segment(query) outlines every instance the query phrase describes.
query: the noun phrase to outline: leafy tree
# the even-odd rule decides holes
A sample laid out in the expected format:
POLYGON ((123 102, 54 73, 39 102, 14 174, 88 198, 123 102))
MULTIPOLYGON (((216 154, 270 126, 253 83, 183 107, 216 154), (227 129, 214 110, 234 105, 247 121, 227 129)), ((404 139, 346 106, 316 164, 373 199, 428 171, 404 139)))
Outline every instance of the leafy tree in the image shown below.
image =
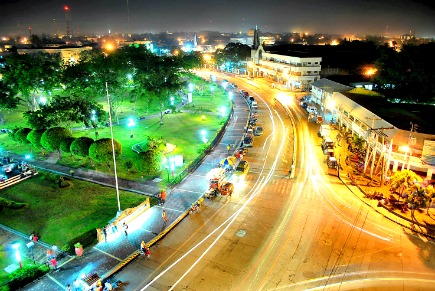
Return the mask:
POLYGON ((60 97, 58 96, 52 100, 49 104, 43 105, 36 111, 28 111, 23 114, 27 119, 29 124, 34 128, 46 128, 50 126, 62 126, 70 128, 73 123, 82 123, 88 127, 91 125, 91 119, 92 115, 96 117, 96 122, 98 123, 106 120, 107 116, 106 112, 102 110, 102 106, 94 101, 90 101, 83 98, 69 97, 60 97), (93 110, 96 114, 92 114, 93 110))
POLYGON ((60 150, 60 145, 62 141, 66 138, 71 137, 71 133, 68 129, 61 127, 54 127, 49 129, 48 129, 42 134, 41 139, 41 145, 46 149, 50 151, 60 150))
POLYGON ((38 148, 36 149, 42 148, 41 142, 41 138, 43 134, 45 131, 45 129, 33 129, 27 136, 27 138, 32 145, 33 147, 38 148))
POLYGON ((20 95, 14 95, 16 99, 25 101, 29 110, 36 110, 38 103, 35 97, 41 92, 46 92, 47 94, 55 88, 59 86, 59 72, 61 71, 62 61, 60 54, 50 54, 41 52, 36 54, 13 54, 6 57, 6 65, 0 71, 2 75, 3 82, 9 86, 9 92, 20 93, 20 95))
POLYGON ((416 221, 415 216, 415 210, 420 208, 426 206, 427 198, 425 188, 424 188, 419 184, 414 184, 407 190, 409 190, 409 194, 407 198, 407 202, 411 204, 411 218, 416 221))
MULTIPOLYGON (((105 138, 97 140, 90 146, 89 151, 89 155, 92 159, 96 161, 103 162, 109 161, 114 158, 113 157, 112 144, 112 140, 109 138, 105 138)), ((119 157, 121 155, 122 151, 122 147, 120 143, 118 141, 114 140, 115 153, 115 157, 119 157)))
POLYGON ((428 185, 425 190, 426 194, 427 204, 426 214, 429 215, 429 209, 432 204, 433 204, 435 196, 435 191, 433 186, 432 185, 428 185))
POLYGON ((22 144, 29 144, 30 142, 27 138, 28 134, 33 130, 30 128, 21 128, 15 132, 14 137, 15 141, 16 141, 22 144))
POLYGON ((162 163, 165 157, 164 156, 160 151, 154 149, 150 149, 144 152, 140 152, 136 161, 136 168, 137 166, 138 171, 147 173, 149 175, 156 172, 160 171, 162 166, 162 163))
POLYGON ((89 150, 90 146, 94 143, 94 140, 92 138, 86 137, 79 137, 72 142, 70 146, 70 150, 72 154, 77 155, 83 157, 87 157, 89 154, 89 150))
POLYGON ((416 181, 421 182, 422 180, 420 176, 419 176, 414 172, 410 170, 404 170, 395 172, 390 178, 391 184, 390 188, 395 192, 398 192, 400 196, 399 199, 400 201, 400 197, 413 186, 416 181))
POLYGON ((124 165, 127 170, 128 173, 130 173, 130 169, 131 170, 133 166, 133 162, 131 160, 127 160, 129 161, 126 161, 124 165))
POLYGON ((11 86, 6 85, 5 83, 0 80, 0 109, 16 109, 20 101, 15 97, 17 93, 12 90, 11 86))
POLYGON ((218 65, 229 64, 233 66, 238 66, 240 62, 245 61, 251 56, 251 48, 247 45, 239 43, 229 43, 225 48, 221 49, 217 49, 215 53, 215 60, 218 65))

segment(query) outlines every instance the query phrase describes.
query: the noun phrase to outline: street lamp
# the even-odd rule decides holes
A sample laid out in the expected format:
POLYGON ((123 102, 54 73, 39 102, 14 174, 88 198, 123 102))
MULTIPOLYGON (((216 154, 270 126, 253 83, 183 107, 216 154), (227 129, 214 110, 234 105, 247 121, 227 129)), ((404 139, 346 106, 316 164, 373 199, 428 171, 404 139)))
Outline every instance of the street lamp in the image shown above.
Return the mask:
POLYGON ((12 246, 15 250, 16 259, 19 263, 21 269, 23 267, 22 265, 21 256, 19 250, 20 243, 18 242, 14 242, 12 245, 12 246))
POLYGON ((225 117, 226 109, 227 108, 223 107, 220 109, 222 117, 225 117))
POLYGON ((169 166, 164 167, 166 168, 167 174, 167 180, 169 184, 170 181, 169 170, 169 166))
POLYGON ((189 83, 188 88, 189 86, 189 91, 192 92, 193 92, 193 87, 195 86, 191 83, 189 83))
POLYGON ((206 130, 203 130, 201 131, 202 137, 204 144, 207 143, 206 134, 206 130))
POLYGON ((410 159, 411 153, 409 154, 409 158, 408 156, 408 152, 410 152, 410 147, 406 145, 404 146, 400 146, 399 149, 400 151, 404 152, 404 162, 403 162, 401 170, 403 171, 405 167, 406 162, 407 164, 407 158, 409 162, 408 163, 407 169, 409 169, 410 165, 410 159))
POLYGON ((229 92, 228 95, 229 102, 230 101, 232 101, 233 96, 233 92, 229 92))
POLYGON ((171 106, 174 106, 174 97, 172 96, 171 95, 170 100, 171 106))
POLYGON ((131 129, 130 138, 133 138, 133 128, 136 124, 133 118, 129 118, 128 127, 131 129))

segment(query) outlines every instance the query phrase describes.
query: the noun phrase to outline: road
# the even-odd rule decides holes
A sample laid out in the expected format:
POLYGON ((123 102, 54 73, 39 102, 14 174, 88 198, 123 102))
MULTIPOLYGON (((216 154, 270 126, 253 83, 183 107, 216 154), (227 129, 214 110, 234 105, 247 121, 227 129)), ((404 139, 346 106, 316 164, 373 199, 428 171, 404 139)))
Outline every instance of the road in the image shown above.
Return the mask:
MULTIPOLYGON (((315 135, 318 125, 307 122, 306 114, 287 96, 280 95, 263 80, 244 80, 237 78, 233 80, 242 88, 246 87, 259 103, 259 120, 265 129, 264 135, 256 139, 246 158, 251 164, 251 170, 245 181, 236 185, 236 192, 230 201, 224 199, 207 201, 199 213, 194 213, 182 222, 151 250, 151 259, 139 257, 116 276, 128 283, 127 290, 364 290, 432 290, 435 279, 433 254, 435 245, 405 231, 358 200, 337 177, 328 176, 320 146, 320 139, 315 135), (292 158, 296 159, 295 179, 289 179, 288 175, 292 158), (298 151, 296 156, 292 156, 294 145, 298 151), (286 106, 280 106, 274 98, 279 100, 286 106), (292 118, 296 129, 293 133, 292 118)), ((233 78, 225 76, 231 82, 233 78)))

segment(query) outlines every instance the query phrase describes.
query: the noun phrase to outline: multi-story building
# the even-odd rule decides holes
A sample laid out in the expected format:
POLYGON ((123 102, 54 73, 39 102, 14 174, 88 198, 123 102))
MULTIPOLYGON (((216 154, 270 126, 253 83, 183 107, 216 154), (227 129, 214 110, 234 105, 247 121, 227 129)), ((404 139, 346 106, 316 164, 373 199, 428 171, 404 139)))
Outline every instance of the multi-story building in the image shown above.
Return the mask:
POLYGON ((305 52, 288 51, 284 46, 267 46, 260 43, 258 31, 256 28, 253 47, 251 54, 252 61, 249 70, 254 77, 265 77, 270 78, 277 82, 282 84, 287 88, 291 90, 308 90, 311 83, 320 79, 321 64, 322 58, 314 56, 309 53, 305 52))
POLYGON ((41 48, 34 48, 30 47, 26 48, 18 48, 17 51, 20 54, 32 54, 40 52, 44 52, 52 54, 60 53, 62 60, 66 63, 71 63, 69 62, 75 63, 80 61, 80 53, 88 50, 92 50, 92 46, 79 46, 63 45, 59 45, 48 45, 41 48))

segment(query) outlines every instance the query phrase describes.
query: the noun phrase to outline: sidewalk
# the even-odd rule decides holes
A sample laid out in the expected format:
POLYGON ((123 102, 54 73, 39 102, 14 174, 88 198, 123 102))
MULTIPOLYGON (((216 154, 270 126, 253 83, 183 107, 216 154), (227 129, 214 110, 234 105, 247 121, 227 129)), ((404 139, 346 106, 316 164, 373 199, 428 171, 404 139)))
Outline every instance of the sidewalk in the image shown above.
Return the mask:
MULTIPOLYGON (((153 245, 187 215, 191 204, 198 200, 208 188, 208 181, 204 176, 223 159, 228 155, 227 144, 235 146, 241 141, 248 118, 249 111, 245 100, 235 92, 234 106, 234 115, 229 123, 221 140, 207 156, 200 166, 167 194, 167 199, 164 205, 153 207, 129 223, 128 237, 121 230, 115 236, 111 236, 110 241, 99 243, 90 249, 85 249, 83 257, 66 257, 59 262, 59 271, 51 272, 23 288, 26 290, 67 290, 68 283, 72 286, 77 279, 94 272, 102 279, 108 278, 130 261, 139 255, 138 250, 142 239, 149 245, 153 245), (162 217, 162 210, 167 212, 168 223, 164 223, 162 217)), ((118 179, 120 189, 147 195, 156 196, 160 190, 155 182, 151 181, 137 182, 118 179)), ((107 186, 114 187, 115 183, 113 175, 90 170, 75 169, 74 178, 93 182, 107 186)), ((57 160, 54 155, 51 159, 30 161, 32 165, 39 169, 58 173, 66 176, 70 176, 69 172, 70 168, 55 164, 57 160)), ((7 237, 7 241, 14 241, 18 240, 24 243, 28 242, 28 235, 5 228, 0 228, 0 237, 7 237)), ((52 246, 39 242, 35 249, 35 258, 42 262, 46 261, 46 249, 52 246)), ((24 156, 9 154, 12 158, 23 161, 24 156)))
MULTIPOLYGON (((355 169, 355 163, 350 161, 347 164, 345 161, 346 157, 353 155, 348 150, 348 144, 343 136, 338 144, 342 146, 335 146, 335 152, 337 157, 340 157, 341 167, 339 179, 346 185, 349 190, 363 202, 388 219, 408 229, 428 237, 435 238, 435 209, 431 208, 429 210, 429 215, 426 213, 426 208, 421 212, 417 210, 415 212, 416 221, 411 219, 411 210, 403 211, 389 204, 384 205, 379 203, 379 200, 370 198, 375 192, 382 193, 384 198, 388 198, 391 194, 389 190, 389 185, 385 185, 381 187, 379 178, 374 175, 372 180, 368 175, 364 175, 355 169), (355 183, 350 179, 349 175, 355 176, 355 183)), ((332 129, 330 135, 333 141, 336 141, 336 137, 338 133, 338 129, 332 129)))

